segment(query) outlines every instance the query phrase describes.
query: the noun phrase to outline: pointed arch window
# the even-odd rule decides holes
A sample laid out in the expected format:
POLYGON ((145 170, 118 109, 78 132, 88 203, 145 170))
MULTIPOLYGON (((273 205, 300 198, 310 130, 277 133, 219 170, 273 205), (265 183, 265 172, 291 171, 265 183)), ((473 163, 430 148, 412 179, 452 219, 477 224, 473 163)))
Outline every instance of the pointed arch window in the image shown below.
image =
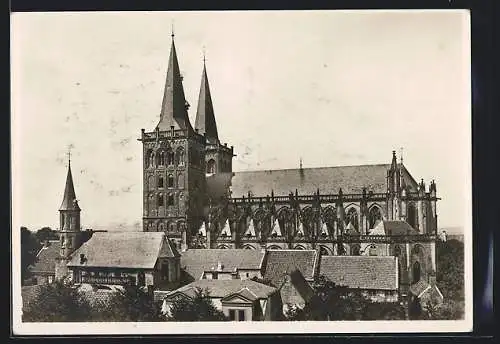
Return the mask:
POLYGON ((169 195, 168 193, 167 200, 167 205, 169 206, 173 206, 174 204, 174 196, 171 192, 169 195))
POLYGON ((346 218, 347 225, 348 224, 350 223, 357 231, 359 222, 358 218, 358 214, 357 210, 353 207, 352 207, 348 210, 346 218))
POLYGON ((165 155, 164 151, 158 151, 157 154, 157 165, 160 166, 164 166, 165 164, 165 155))
POLYGON ((158 186, 159 188, 163 188, 164 186, 164 180, 163 176, 159 176, 158 179, 158 186))
POLYGON ((164 206, 164 199, 163 194, 158 194, 157 199, 157 203, 159 207, 164 206))
POLYGON ((174 178, 172 174, 170 174, 169 176, 168 174, 167 183, 168 187, 170 188, 174 187, 174 178))
POLYGON ((180 148, 178 148, 176 156, 176 161, 177 165, 182 166, 185 164, 185 155, 184 150, 181 146, 180 148))
POLYGON ((170 165, 174 165, 174 152, 172 150, 168 150, 166 154, 167 156, 167 163, 170 167, 170 165))
POLYGON ((416 229, 417 225, 417 221, 415 205, 413 203, 409 203, 411 204, 408 204, 407 215, 407 221, 410 226, 415 229, 416 229))
POLYGON ((379 207, 377 206, 373 206, 369 211, 369 217, 368 215, 369 225, 369 229, 371 229, 375 228, 378 223, 382 220, 382 215, 379 207))
POLYGON ((216 163, 214 159, 210 159, 207 163, 207 169, 206 167, 207 174, 212 174, 216 173, 216 163))
POLYGON ((146 159, 145 163, 147 167, 152 167, 154 164, 154 154, 152 150, 150 149, 146 151, 146 159))
POLYGON ((158 227, 158 231, 161 232, 165 231, 164 230, 164 225, 163 223, 159 223, 158 227))

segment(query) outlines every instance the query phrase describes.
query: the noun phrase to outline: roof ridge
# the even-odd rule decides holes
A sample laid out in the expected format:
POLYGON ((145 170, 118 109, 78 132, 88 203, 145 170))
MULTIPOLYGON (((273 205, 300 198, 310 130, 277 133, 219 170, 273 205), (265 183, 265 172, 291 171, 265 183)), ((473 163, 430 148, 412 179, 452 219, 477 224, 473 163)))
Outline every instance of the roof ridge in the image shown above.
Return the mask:
POLYGON ((315 167, 295 168, 279 168, 275 169, 257 170, 233 171, 235 172, 232 173, 241 173, 262 172, 286 171, 292 171, 297 170, 295 171, 306 170, 328 169, 335 168, 356 167, 378 166, 390 166, 390 164, 386 163, 379 163, 377 164, 371 164, 349 165, 345 165, 327 166, 315 167))

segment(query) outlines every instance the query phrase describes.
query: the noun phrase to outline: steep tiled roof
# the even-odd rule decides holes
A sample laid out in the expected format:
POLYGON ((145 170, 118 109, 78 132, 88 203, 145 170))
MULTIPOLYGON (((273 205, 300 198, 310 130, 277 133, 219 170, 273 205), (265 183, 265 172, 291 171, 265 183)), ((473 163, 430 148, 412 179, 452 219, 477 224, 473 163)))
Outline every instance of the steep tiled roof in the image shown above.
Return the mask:
POLYGON ((397 220, 399 221, 383 221, 383 225, 385 230, 385 234, 389 236, 408 235, 415 234, 419 234, 419 232, 410 226, 407 222, 397 220))
POLYGON ((387 189, 386 179, 387 175, 387 171, 391 166, 388 164, 377 164, 373 165, 346 166, 313 168, 291 169, 235 172, 232 182, 232 197, 238 197, 247 196, 249 191, 255 196, 263 197, 270 194, 272 189, 275 195, 288 195, 297 188, 299 195, 310 194, 315 193, 319 187, 320 194, 333 194, 338 192, 340 187, 344 193, 362 193, 363 186, 374 193, 385 193, 387 189))
POLYGON ((283 278, 283 280, 279 288, 281 297, 283 304, 297 305, 302 307, 314 296, 314 292, 312 288, 299 271, 295 270, 283 278))
POLYGON ((60 243, 57 239, 53 241, 49 241, 47 246, 42 247, 42 248, 37 255, 36 260, 32 267, 30 269, 31 272, 36 273, 50 273, 55 274, 55 265, 56 261, 55 260, 59 255, 60 247, 60 243))
POLYGON ((264 278, 264 279, 269 280, 273 285, 278 286, 286 275, 295 270, 299 270, 306 280, 310 280, 314 278, 314 268, 317 263, 316 260, 319 254, 314 250, 288 250, 290 249, 283 250, 278 249, 278 250, 267 250, 264 278))
POLYGON ((414 296, 418 297, 425 291, 430 288, 430 284, 426 281, 421 279, 416 283, 410 286, 409 290, 414 296))
POLYGON ((173 257, 178 255, 177 251, 172 247, 164 233, 158 232, 104 232, 102 233, 94 233, 92 237, 78 249, 74 252, 68 266, 118 267, 127 268, 141 268, 150 269, 154 268, 157 259, 161 257, 173 257), (86 261, 83 265, 80 262, 80 254, 84 254, 86 261))
POLYGON ((189 249, 181 254, 181 265, 192 279, 196 280, 200 279, 204 271, 210 271, 212 267, 216 269, 219 262, 223 265, 223 271, 234 271, 235 268, 239 269, 260 270, 264 255, 264 251, 241 249, 189 249))
POLYGON ((232 279, 230 280, 214 280, 204 279, 202 280, 197 280, 170 293, 169 295, 172 295, 181 292, 189 296, 193 296, 196 289, 197 288, 208 291, 211 297, 218 298, 222 298, 232 294, 236 293, 244 288, 246 288, 258 299, 266 298, 278 290, 277 289, 255 281, 249 280, 232 279))
POLYGON ((356 288, 378 290, 394 290, 398 289, 398 270, 396 257, 388 256, 322 256, 320 264, 320 275, 323 275, 333 282, 340 286, 345 286, 351 288, 356 288))

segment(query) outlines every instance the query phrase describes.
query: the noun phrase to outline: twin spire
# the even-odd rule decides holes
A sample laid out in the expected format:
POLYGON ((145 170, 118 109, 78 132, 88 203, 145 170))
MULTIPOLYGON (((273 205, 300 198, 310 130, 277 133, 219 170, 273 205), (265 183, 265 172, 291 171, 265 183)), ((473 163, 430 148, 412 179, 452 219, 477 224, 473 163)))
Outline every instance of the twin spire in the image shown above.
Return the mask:
MULTIPOLYGON (((172 41, 164 93, 159 122, 157 128, 161 131, 170 130, 172 126, 176 129, 180 129, 193 131, 187 111, 189 106, 185 98, 182 82, 182 76, 180 72, 174 41, 174 35, 172 30, 172 41)), ((215 118, 209 86, 204 56, 203 61, 203 70, 196 117, 195 123, 195 127, 201 135, 206 135, 208 143, 219 143, 215 118)))

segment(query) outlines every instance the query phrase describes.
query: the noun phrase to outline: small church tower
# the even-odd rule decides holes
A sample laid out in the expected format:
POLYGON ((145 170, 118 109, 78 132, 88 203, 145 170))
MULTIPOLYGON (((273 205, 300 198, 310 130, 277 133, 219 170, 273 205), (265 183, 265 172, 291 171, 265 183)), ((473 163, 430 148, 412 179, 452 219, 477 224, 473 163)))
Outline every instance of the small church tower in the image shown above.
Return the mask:
POLYGON ((66 265, 71 255, 80 245, 81 236, 80 219, 80 214, 81 210, 78 204, 75 192, 71 169, 71 161, 69 158, 68 163, 68 169, 64 193, 62 204, 59 209, 60 217, 60 252, 56 263, 55 276, 57 280, 65 277, 69 274, 66 265))

